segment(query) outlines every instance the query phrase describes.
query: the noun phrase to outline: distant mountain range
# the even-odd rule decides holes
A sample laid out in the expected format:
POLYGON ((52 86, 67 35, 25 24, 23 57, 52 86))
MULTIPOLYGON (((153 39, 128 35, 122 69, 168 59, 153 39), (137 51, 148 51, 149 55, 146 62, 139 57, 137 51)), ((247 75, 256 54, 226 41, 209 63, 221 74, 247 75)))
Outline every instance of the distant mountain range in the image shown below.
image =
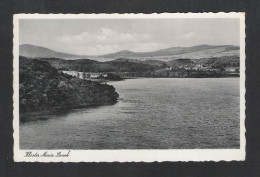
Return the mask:
POLYGON ((231 45, 220 45, 216 46, 210 45, 200 45, 189 47, 173 47, 150 52, 136 52, 125 50, 114 53, 103 55, 98 56, 78 55, 71 54, 59 52, 43 47, 27 44, 21 44, 19 50, 20 56, 35 58, 60 58, 69 60, 80 59, 90 59, 102 62, 107 61, 118 59, 135 59, 141 61, 154 60, 165 61, 165 62, 182 58, 195 59, 210 58, 214 57, 235 56, 239 56, 239 47, 231 45))
POLYGON ((58 52, 47 48, 34 45, 26 44, 21 44, 19 48, 19 55, 22 56, 34 58, 50 58, 55 57, 53 58, 71 59, 75 59, 84 58, 84 56, 79 55, 75 55, 66 53, 58 52))

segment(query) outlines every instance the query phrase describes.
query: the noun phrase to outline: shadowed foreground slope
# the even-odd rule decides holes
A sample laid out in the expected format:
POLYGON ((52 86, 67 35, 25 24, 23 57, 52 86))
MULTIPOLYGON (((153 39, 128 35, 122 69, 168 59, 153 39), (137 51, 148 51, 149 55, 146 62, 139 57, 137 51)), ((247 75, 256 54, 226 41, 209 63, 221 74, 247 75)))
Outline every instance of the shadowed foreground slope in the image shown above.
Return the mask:
POLYGON ((102 104, 113 103, 117 101, 118 95, 114 87, 109 85, 96 83, 97 82, 88 81, 72 77, 65 74, 59 72, 47 62, 33 59, 29 59, 24 57, 20 57, 19 76, 19 95, 20 111, 23 112, 27 111, 38 110, 55 107, 65 107, 84 106, 98 104, 102 104))

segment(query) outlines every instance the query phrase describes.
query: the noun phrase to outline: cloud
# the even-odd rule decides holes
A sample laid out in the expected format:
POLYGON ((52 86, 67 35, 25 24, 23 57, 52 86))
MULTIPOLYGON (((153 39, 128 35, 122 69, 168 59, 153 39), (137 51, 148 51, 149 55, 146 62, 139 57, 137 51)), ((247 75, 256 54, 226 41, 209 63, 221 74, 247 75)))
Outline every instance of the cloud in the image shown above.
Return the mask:
POLYGON ((58 37, 58 41, 64 45, 69 46, 70 46, 70 51, 74 53, 77 52, 81 54, 91 54, 103 53, 103 54, 111 52, 115 52, 119 50, 125 49, 132 50, 136 49, 135 45, 140 45, 144 46, 145 44, 150 45, 155 45, 152 36, 144 33, 134 33, 120 32, 107 28, 101 28, 101 29, 94 32, 89 32, 85 31, 80 33, 81 34, 67 35, 58 37), (75 47, 79 47, 80 48, 75 48, 75 47))
POLYGON ((183 35, 184 40, 185 39, 188 39, 198 36, 195 32, 190 32, 188 33, 183 35))

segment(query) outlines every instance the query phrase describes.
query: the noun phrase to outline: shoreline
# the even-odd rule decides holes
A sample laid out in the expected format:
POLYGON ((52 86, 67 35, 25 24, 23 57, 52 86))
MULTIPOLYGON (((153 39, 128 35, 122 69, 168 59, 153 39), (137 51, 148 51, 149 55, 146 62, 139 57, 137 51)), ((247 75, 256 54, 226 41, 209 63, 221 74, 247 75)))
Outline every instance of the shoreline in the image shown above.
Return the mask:
MULTIPOLYGON (((121 81, 127 79, 134 79, 145 78, 149 79, 154 78, 167 78, 176 79, 174 78, 185 79, 190 78, 197 79, 212 78, 216 79, 217 78, 240 78, 240 76, 228 76, 226 77, 128 77, 130 78, 126 77, 123 77, 122 80, 118 80, 119 81, 121 81)), ((108 82, 111 82, 112 80, 110 81, 108 82)), ((115 80, 114 80, 112 81, 117 81, 115 80)))
MULTIPOLYGON (((81 105, 63 106, 49 107, 45 107, 41 109, 37 110, 21 111, 20 109, 20 116, 21 118, 27 115, 27 114, 30 115, 36 114, 45 113, 45 112, 51 114, 57 112, 59 112, 59 110, 68 110, 86 108, 91 108, 96 107, 109 105, 113 105, 119 102, 118 98, 115 102, 97 103, 92 103, 81 105)), ((120 81, 135 79, 207 79, 211 78, 214 79, 227 78, 225 79, 234 78, 241 78, 239 77, 214 77, 216 78, 210 77, 202 77, 198 78, 186 77, 180 78, 182 77, 129 77, 125 78, 122 78, 122 80, 115 80, 107 82, 107 84, 120 81)), ((22 122, 25 121, 27 120, 22 120, 22 122)), ((113 85, 112 83, 111 85, 113 85)))

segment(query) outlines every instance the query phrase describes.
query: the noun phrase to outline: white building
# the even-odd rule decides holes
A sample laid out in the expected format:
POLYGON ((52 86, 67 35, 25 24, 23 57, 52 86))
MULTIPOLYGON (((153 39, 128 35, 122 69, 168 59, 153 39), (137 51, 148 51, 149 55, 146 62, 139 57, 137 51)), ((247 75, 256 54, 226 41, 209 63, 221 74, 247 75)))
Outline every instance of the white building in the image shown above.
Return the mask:
POLYGON ((83 79, 89 80, 92 79, 96 79, 101 76, 106 77, 107 77, 107 74, 105 73, 94 73, 86 72, 70 71, 61 71, 64 73, 78 78, 83 79))

